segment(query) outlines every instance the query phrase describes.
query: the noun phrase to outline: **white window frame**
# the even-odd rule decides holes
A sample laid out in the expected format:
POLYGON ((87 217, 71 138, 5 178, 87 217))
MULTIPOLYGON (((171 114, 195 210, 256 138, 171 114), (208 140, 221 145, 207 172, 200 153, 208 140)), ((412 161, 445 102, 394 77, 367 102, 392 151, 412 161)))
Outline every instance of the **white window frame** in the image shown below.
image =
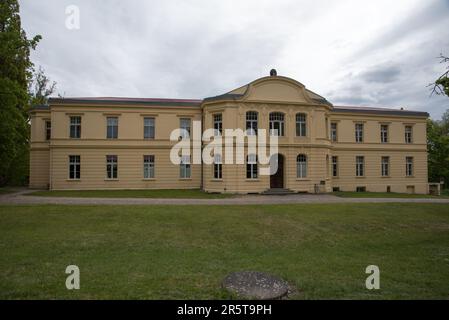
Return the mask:
POLYGON ((363 143, 364 139, 364 124, 362 123, 356 123, 355 126, 355 141, 358 143, 363 143))
POLYGON ((387 125, 382 124, 380 130, 381 139, 381 143, 388 143, 389 139, 389 126, 387 125))
POLYGON ((80 171, 81 166, 80 155, 69 155, 69 180, 80 180, 80 171), (73 178, 72 175, 72 168, 73 170, 73 178))
POLYGON ((306 137, 307 135, 307 114, 305 113, 297 113, 295 117, 296 121, 296 136, 299 137, 306 137))
POLYGON ((307 178, 307 155, 305 154, 298 154, 296 158, 297 170, 297 178, 300 179, 307 178))
POLYGON ((70 116, 70 120, 69 137, 73 139, 80 139, 81 137, 81 123, 82 121, 81 116, 70 116), (72 131, 73 132, 73 136, 72 133, 72 131))
POLYGON ((116 155, 106 155, 106 179, 109 180, 114 180, 118 179, 118 156, 116 155))
POLYGON ((109 139, 118 139, 118 130, 119 120, 117 116, 108 116, 106 119, 107 125, 106 127, 107 131, 106 138, 109 139))
POLYGON ((248 154, 246 158, 247 165, 246 166, 246 178, 249 179, 258 179, 258 170, 257 155, 255 154, 248 154))
POLYGON ((412 177, 414 172, 414 158, 410 156, 407 156, 406 159, 406 176, 408 177, 412 177))
POLYGON ((189 139, 191 134, 191 119, 189 118, 180 118, 180 125, 181 133, 180 137, 184 139, 189 139))
POLYGON ((247 111, 246 114, 246 132, 248 136, 255 135, 257 135, 258 129, 258 112, 254 111, 247 111))
POLYGON ((337 142, 338 137, 338 133, 337 122, 331 122, 331 141, 336 142, 337 142))
POLYGON ((364 177, 365 175, 365 168, 364 166, 365 160, 364 156, 356 156, 356 177, 364 177))
POLYGON ((280 112, 271 112, 269 115, 269 123, 270 135, 273 136, 284 136, 285 132, 285 117, 284 113, 280 112))
POLYGON ((381 173, 382 177, 388 177, 390 174, 390 157, 388 156, 382 156, 381 161, 381 173))
POLYGON ((144 117, 144 139, 150 140, 155 138, 155 118, 153 117, 144 117))
POLYGON ((214 135, 216 136, 220 136, 222 135, 223 123, 223 118, 222 113, 215 113, 217 114, 213 114, 213 121, 214 135))
POLYGON ((143 171, 144 179, 154 179, 155 177, 155 156, 153 155, 144 155, 143 158, 143 171))
POLYGON ((190 179, 191 177, 191 165, 190 156, 183 156, 181 157, 180 168, 180 178, 183 179, 190 179))
POLYGON ((332 173, 333 177, 338 177, 338 156, 332 156, 332 173))
POLYGON ((406 125, 404 131, 405 129, 404 135, 405 133, 404 139, 405 137, 405 143, 409 144, 413 143, 413 126, 409 125, 406 125))

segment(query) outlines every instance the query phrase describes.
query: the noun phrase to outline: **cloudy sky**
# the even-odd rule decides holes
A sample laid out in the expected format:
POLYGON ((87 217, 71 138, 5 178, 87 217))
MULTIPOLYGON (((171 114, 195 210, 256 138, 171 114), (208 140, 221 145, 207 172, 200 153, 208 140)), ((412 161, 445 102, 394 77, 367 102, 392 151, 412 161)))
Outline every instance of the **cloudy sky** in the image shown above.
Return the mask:
POLYGON ((449 56, 449 0, 380 0, 372 1, 350 0, 320 0, 300 1, 296 0, 248 1, 185 0, 181 1, 159 0, 21 0, 22 23, 29 37, 39 33, 44 37, 32 57, 36 65, 41 65, 51 79, 57 82, 57 93, 66 96, 115 96, 171 98, 202 98, 223 93, 267 74, 271 68, 276 68, 279 75, 294 78, 336 105, 349 105, 403 107, 407 109, 428 111, 433 118, 439 118, 449 106, 449 97, 431 96, 426 86, 437 78, 445 69, 437 58, 441 52, 449 56), (78 6, 80 13, 80 29, 68 29, 66 8, 71 5, 78 6))

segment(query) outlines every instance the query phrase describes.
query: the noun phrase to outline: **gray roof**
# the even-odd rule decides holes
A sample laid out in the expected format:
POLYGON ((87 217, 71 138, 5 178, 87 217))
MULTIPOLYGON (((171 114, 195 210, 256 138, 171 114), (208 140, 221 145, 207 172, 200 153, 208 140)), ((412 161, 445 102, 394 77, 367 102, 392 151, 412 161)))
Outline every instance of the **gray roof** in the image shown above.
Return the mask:
POLYGON ((68 98, 50 98, 49 101, 50 104, 61 104, 65 103, 70 104, 94 104, 123 105, 135 104, 139 105, 148 106, 181 106, 190 107, 188 106, 199 107, 201 104, 202 100, 194 99, 175 99, 153 98, 138 98, 116 97, 70 97, 68 98))
POLYGON ((420 111, 405 110, 397 109, 382 108, 368 107, 346 106, 334 106, 333 111, 334 112, 350 113, 373 114, 391 115, 406 116, 429 117, 429 113, 420 111))

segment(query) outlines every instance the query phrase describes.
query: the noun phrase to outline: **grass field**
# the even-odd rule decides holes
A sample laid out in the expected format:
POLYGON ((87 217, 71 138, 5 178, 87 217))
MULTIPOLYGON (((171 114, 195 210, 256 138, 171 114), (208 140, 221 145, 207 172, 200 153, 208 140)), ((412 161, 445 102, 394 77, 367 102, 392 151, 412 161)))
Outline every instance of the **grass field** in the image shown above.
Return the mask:
POLYGON ((202 198, 206 199, 223 198, 234 197, 230 194, 217 194, 207 193, 197 189, 161 189, 155 190, 144 189, 140 190, 71 190, 41 191, 35 191, 26 195, 50 197, 78 197, 95 198, 93 197, 102 198, 187 198, 202 198))
POLYGON ((332 194, 340 197, 349 198, 428 198, 441 199, 445 199, 449 198, 449 196, 446 191, 439 196, 420 194, 395 193, 391 192, 390 193, 384 192, 333 192, 332 194))
POLYGON ((255 270, 269 272, 282 277, 300 290, 291 299, 447 299, 449 295, 449 204, 314 204, 310 205, 220 206, 81 206, 0 206, 0 299, 217 299, 230 297, 220 288, 221 279, 230 272, 241 270, 255 270), (81 274, 81 289, 70 291, 65 288, 65 267, 72 264, 79 266, 81 274), (365 268, 372 264, 380 267, 380 290, 369 291, 365 287, 365 268))

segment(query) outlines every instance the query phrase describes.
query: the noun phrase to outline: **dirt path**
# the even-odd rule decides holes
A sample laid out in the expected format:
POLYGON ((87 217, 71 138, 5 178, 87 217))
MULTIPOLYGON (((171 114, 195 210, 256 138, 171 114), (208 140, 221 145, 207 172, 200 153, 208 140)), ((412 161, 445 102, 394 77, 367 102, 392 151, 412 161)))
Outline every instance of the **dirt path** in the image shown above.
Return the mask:
POLYGON ((85 198, 63 197, 42 197, 25 195, 36 190, 21 189, 14 193, 0 195, 0 204, 28 205, 39 204, 89 205, 245 205, 268 204, 290 204, 313 203, 445 203, 449 204, 449 199, 417 198, 344 198, 326 194, 299 194, 279 196, 255 195, 247 195, 234 198, 214 199, 167 199, 145 198, 85 198))

